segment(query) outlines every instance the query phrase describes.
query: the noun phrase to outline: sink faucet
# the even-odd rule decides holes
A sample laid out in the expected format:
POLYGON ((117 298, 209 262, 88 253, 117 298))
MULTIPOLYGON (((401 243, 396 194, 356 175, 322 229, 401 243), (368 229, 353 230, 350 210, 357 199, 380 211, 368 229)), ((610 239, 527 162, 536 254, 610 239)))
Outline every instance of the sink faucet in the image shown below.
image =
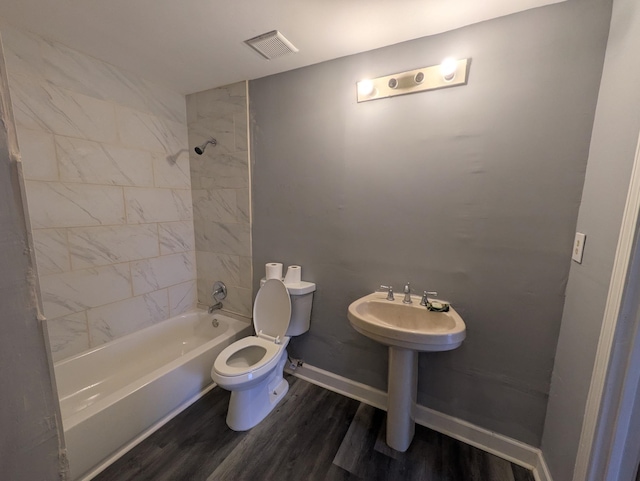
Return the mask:
POLYGON ((403 291, 404 295, 404 298, 402 302, 405 304, 412 304, 410 283, 408 282, 407 282, 404 287, 403 291))

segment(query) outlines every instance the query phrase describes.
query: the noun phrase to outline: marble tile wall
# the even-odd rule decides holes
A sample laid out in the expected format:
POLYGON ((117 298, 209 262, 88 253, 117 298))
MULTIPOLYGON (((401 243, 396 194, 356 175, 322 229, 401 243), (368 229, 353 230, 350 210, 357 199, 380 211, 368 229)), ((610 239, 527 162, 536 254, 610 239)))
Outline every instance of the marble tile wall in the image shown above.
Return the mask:
POLYGON ((241 82, 193 94, 187 96, 187 112, 190 162, 195 235, 198 294, 198 302, 207 305, 211 304, 211 286, 217 280, 222 280, 228 286, 228 297, 223 303, 226 310, 250 317, 252 313, 252 264, 250 198, 250 180, 248 154, 247 82, 241 82), (218 141, 217 146, 209 145, 202 156, 195 154, 193 148, 212 137, 218 141))
POLYGON ((59 360, 189 310, 197 304, 196 260, 185 100, 183 96, 59 44, 1 24, 11 95, 26 179, 27 197, 33 232, 39 278, 54 360, 59 360))

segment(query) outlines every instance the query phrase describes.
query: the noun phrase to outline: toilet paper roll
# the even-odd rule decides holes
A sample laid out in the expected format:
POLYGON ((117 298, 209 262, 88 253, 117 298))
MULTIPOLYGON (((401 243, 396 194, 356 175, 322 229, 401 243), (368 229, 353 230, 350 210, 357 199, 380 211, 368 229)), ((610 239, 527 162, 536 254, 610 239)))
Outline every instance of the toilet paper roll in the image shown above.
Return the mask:
POLYGON ((282 263, 276 263, 272 262, 265 265, 266 275, 266 279, 282 279, 283 265, 282 263))
POLYGON ((286 283, 297 283, 301 282, 301 266, 296 265, 292 265, 288 267, 286 275, 284 281, 286 283))

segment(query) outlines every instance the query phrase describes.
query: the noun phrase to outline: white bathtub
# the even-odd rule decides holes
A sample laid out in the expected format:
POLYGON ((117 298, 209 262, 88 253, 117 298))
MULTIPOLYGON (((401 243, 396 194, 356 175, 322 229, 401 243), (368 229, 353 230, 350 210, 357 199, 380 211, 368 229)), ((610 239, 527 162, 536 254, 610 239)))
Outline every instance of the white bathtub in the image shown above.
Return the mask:
POLYGON ((251 334, 251 324, 220 314, 208 314, 203 311, 195 311, 170 319, 59 362, 54 366, 62 413, 64 433, 69 459, 72 480, 89 479, 197 399, 212 386, 210 371, 216 357, 227 346, 236 340, 251 334), (214 317, 218 322, 218 327, 213 326, 214 317))

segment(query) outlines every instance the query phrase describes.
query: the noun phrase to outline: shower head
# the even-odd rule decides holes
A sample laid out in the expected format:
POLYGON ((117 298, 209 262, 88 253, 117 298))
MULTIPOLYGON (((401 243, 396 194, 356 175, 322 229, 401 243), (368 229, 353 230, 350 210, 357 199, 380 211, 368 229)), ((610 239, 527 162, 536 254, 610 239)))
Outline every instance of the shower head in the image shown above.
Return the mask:
POLYGON ((202 155, 204 152, 208 144, 217 145, 217 142, 215 138, 211 138, 211 139, 198 146, 195 147, 194 150, 198 155, 202 155))

